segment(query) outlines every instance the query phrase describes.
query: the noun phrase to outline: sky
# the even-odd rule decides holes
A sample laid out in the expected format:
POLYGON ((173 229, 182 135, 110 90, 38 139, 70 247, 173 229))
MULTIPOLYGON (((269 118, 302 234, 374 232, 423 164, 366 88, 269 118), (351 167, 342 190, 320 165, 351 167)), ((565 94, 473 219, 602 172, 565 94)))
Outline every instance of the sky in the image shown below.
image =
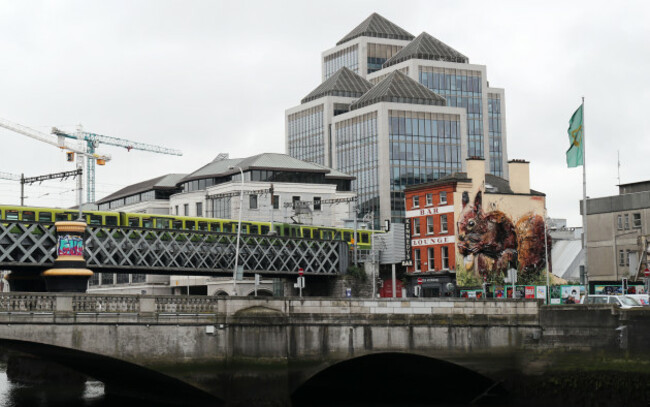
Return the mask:
MULTIPOLYGON (((375 11, 416 36, 425 31, 469 57, 471 64, 485 65, 490 86, 505 89, 508 158, 530 161, 531 188, 547 194, 548 217, 567 219, 569 226, 582 226, 578 203, 582 196, 582 167, 566 168, 565 152, 569 146, 567 131, 569 119, 585 97, 587 196, 598 197, 618 194, 619 183, 650 180, 650 79, 650 2, 644 1, 419 1, 172 1, 158 0, 0 1, 0 118, 49 134, 51 126, 73 131, 79 123, 90 132, 183 150, 182 158, 103 145, 98 152, 110 154, 113 160, 96 170, 97 199, 128 185, 169 173, 191 173, 223 152, 234 158, 269 152, 285 153, 285 112, 321 83, 321 54, 375 11)), ((0 172, 33 176, 75 169, 58 148, 0 128, 0 172)), ((26 205, 71 207, 76 201, 74 180, 54 181, 26 187, 26 205)), ((0 180, 0 203, 19 204, 20 188, 16 181, 0 180)))

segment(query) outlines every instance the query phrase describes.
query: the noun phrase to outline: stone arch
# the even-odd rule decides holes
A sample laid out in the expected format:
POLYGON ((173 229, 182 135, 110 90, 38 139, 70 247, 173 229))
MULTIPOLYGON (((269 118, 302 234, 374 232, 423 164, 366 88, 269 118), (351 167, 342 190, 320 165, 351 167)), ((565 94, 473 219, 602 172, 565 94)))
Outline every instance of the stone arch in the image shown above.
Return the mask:
POLYGON ((199 405, 221 406, 225 404, 223 400, 196 387, 184 381, 137 364, 99 354, 83 351, 76 349, 34 342, 4 339, 0 339, 0 347, 20 352, 34 356, 45 361, 51 361, 98 380, 104 383, 107 389, 116 389, 120 392, 146 398, 147 400, 165 402, 175 401, 182 402, 189 399, 197 401, 199 405))
POLYGON ((229 294, 229 293, 223 290, 218 290, 212 295, 217 296, 225 297, 230 295, 229 294))
MULTIPOLYGON (((260 297, 271 297, 273 296, 273 292, 271 290, 263 288, 258 288, 257 292, 257 296, 260 297)), ((252 290, 246 295, 248 296, 253 297, 255 296, 255 292, 256 291, 252 290)))
POLYGON ((356 357, 325 366, 299 385, 291 395, 292 405, 296 407, 307 405, 315 400, 326 405, 365 403, 369 405, 384 403, 391 405, 412 404, 429 405, 432 401, 443 405, 459 403, 465 405, 473 403, 497 400, 507 395, 506 390, 497 382, 492 379, 465 367, 444 360, 411 353, 389 352, 380 352, 356 357), (418 391, 418 386, 422 386, 422 391, 418 391))

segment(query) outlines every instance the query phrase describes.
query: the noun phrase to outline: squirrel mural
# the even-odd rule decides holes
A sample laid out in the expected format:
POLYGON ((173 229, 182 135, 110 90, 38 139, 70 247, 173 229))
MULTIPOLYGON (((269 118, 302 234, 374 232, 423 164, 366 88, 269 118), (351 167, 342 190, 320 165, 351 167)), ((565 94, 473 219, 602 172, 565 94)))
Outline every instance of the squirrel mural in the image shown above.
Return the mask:
POLYGON ((540 271, 545 264, 544 240, 537 238, 544 235, 544 222, 542 217, 531 213, 523 216, 518 220, 516 226, 505 213, 497 210, 484 212, 482 202, 482 194, 480 190, 475 197, 473 205, 469 205, 469 196, 467 192, 463 192, 463 207, 458 224, 458 251, 464 258, 464 265, 466 270, 480 277, 485 281, 493 280, 497 277, 504 276, 509 268, 517 268, 528 277, 540 271))

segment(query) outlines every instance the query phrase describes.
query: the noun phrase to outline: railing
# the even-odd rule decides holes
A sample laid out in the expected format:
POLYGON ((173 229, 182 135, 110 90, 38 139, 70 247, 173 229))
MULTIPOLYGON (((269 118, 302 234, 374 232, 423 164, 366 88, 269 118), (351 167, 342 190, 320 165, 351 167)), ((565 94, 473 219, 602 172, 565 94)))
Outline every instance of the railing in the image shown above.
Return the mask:
MULTIPOLYGON (((212 273, 231 273, 234 267, 237 239, 237 234, 198 231, 101 226, 88 226, 85 241, 86 265, 92 270, 131 273, 201 274, 212 273)), ((241 238, 239 263, 246 271, 264 274, 295 273, 302 267, 307 273, 324 274, 344 273, 347 268, 349 259, 347 246, 344 242, 297 239, 275 236, 245 235, 241 238)), ((48 267, 55 261, 56 239, 53 225, 33 222, 11 221, 1 221, 0 226, 0 267, 10 268, 23 267, 48 267)))

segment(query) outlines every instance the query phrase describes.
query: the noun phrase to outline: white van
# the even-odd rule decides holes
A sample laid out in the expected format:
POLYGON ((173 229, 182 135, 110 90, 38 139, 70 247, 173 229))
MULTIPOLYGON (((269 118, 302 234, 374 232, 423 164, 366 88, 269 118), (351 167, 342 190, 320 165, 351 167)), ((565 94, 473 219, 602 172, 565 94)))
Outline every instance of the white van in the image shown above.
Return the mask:
POLYGON ((641 307, 640 303, 629 295, 609 295, 591 294, 581 299, 581 304, 614 304, 621 308, 627 309, 632 308, 641 307))

